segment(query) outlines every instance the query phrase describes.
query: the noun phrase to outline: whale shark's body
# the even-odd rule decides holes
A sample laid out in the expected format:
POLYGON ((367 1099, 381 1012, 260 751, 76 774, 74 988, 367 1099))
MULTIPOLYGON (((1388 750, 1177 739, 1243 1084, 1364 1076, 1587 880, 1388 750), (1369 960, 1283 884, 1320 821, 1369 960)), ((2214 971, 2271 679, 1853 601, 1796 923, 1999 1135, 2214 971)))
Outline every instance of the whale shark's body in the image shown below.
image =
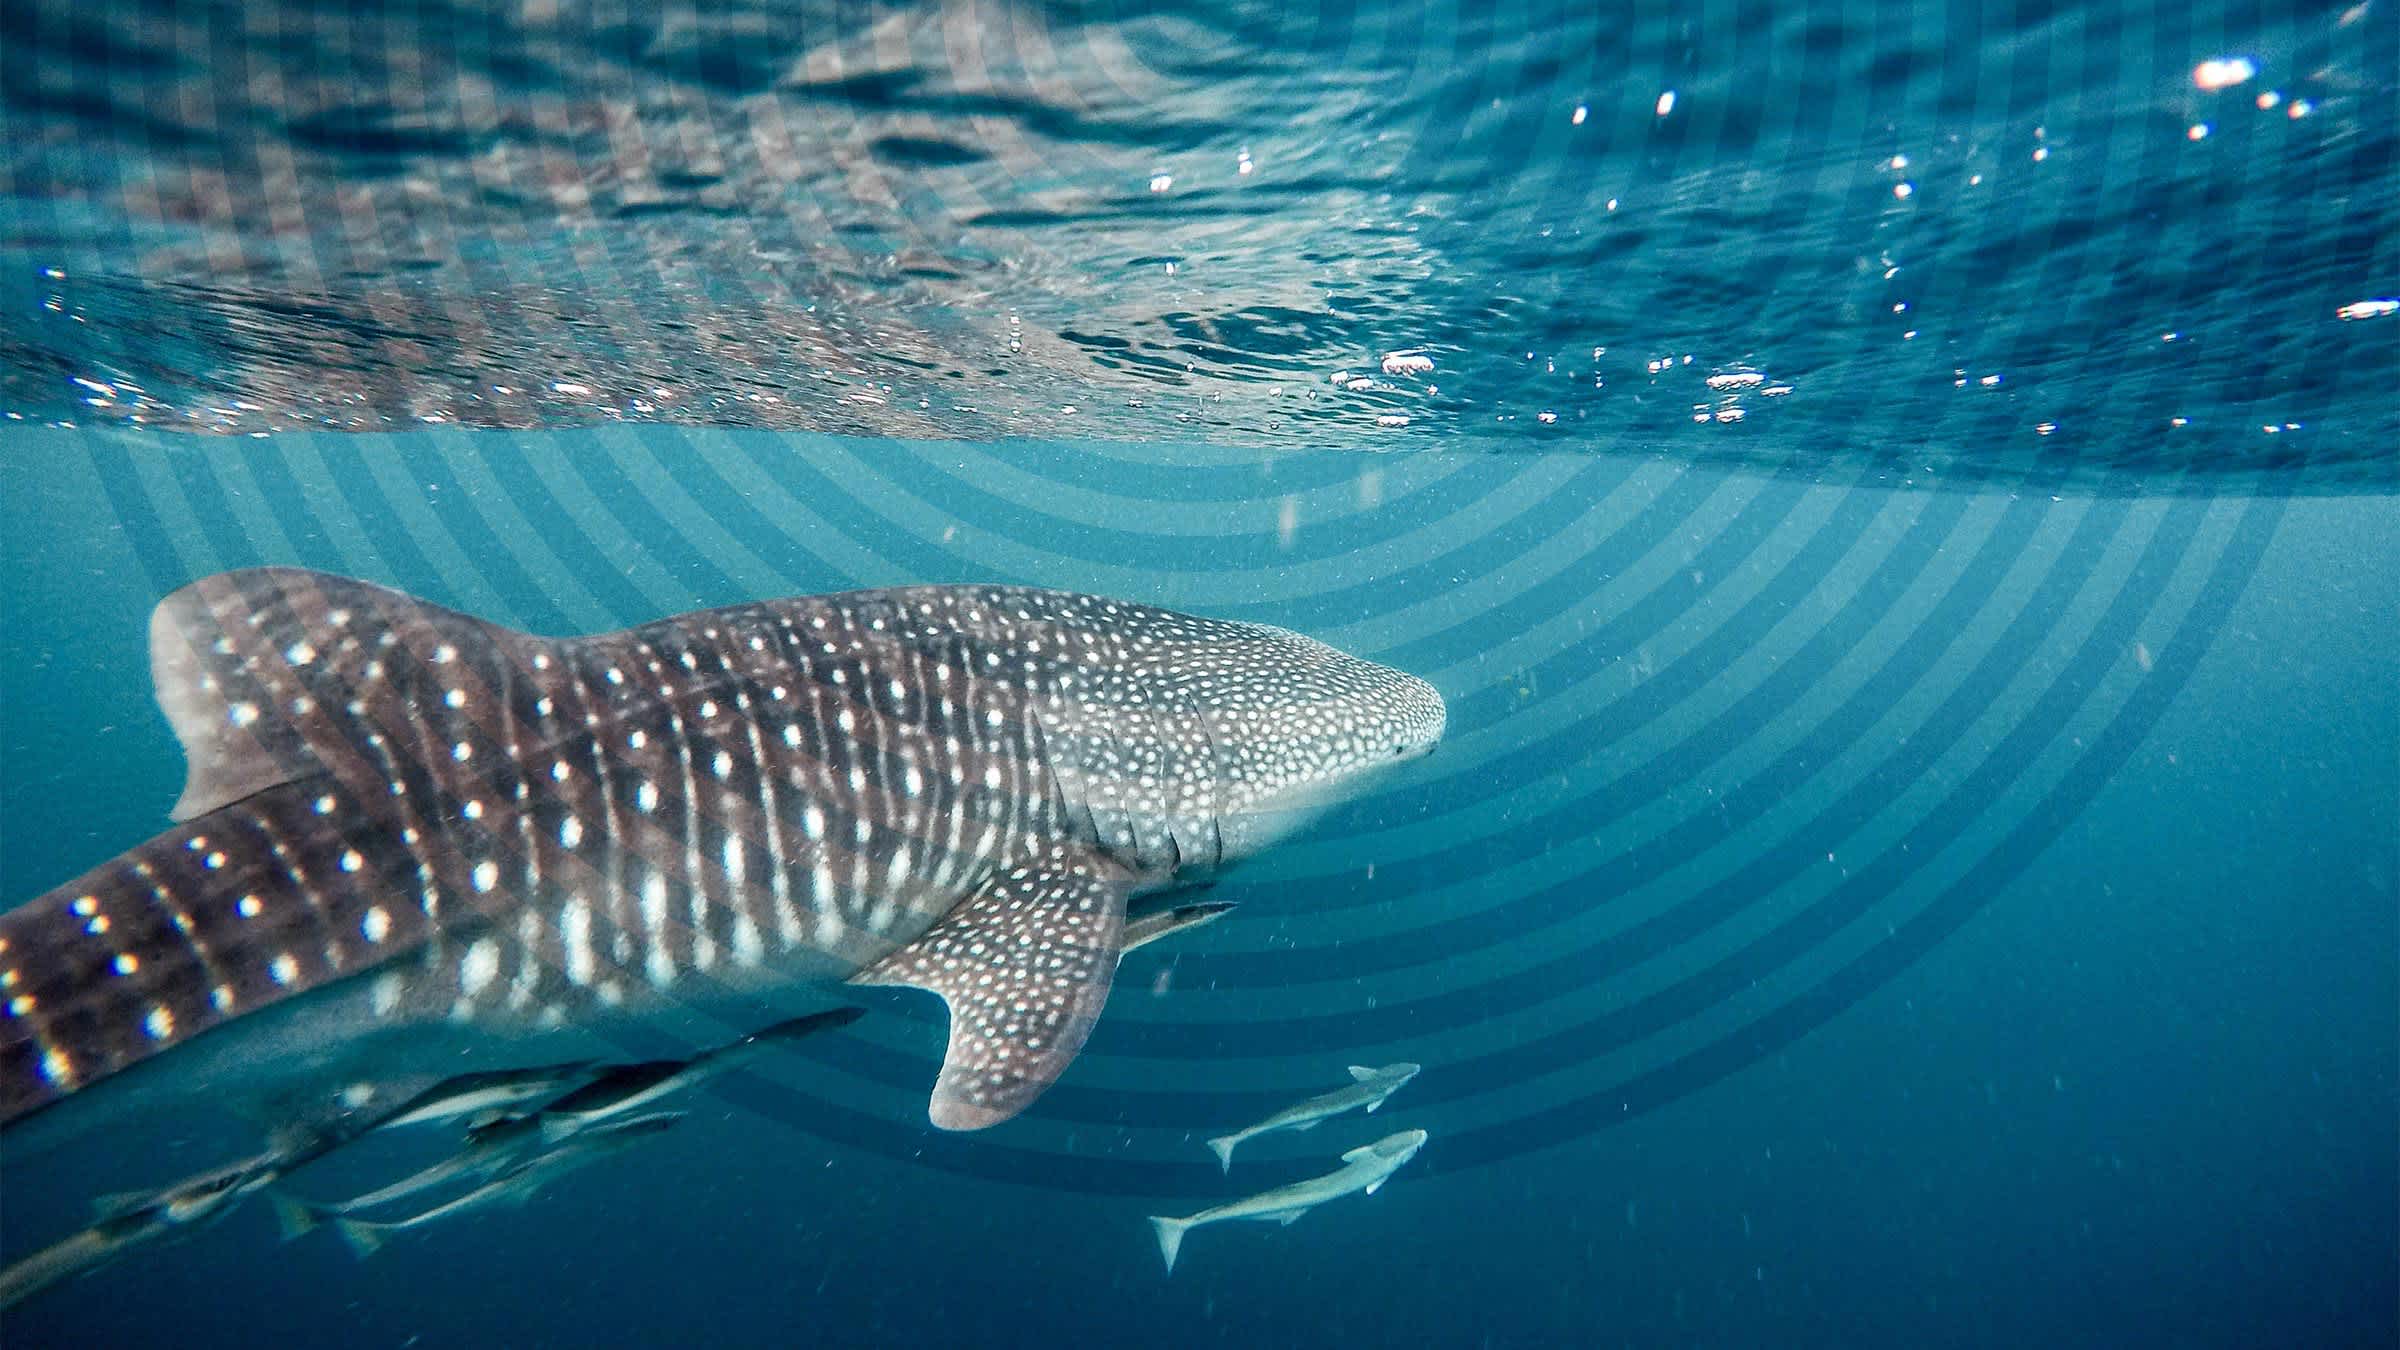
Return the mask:
POLYGON ((162 601, 150 625, 156 693, 191 761, 174 829, 0 917, 0 1123, 38 1125, 96 1101, 285 1093, 422 1089, 422 1076, 589 1052, 550 1044, 628 1017, 655 1021, 828 980, 913 985, 943 994, 953 1019, 929 1114, 943 1128, 982 1128, 1021 1110, 1070 1063, 1106 997, 1125 933, 1127 897, 1195 880, 1283 834, 1362 772, 1429 750, 1445 724, 1441 698, 1424 682, 1277 628, 1204 619, 1097 597, 992 585, 889 589, 738 605, 580 639, 528 636, 362 582, 292 569, 250 569, 200 580, 162 601))

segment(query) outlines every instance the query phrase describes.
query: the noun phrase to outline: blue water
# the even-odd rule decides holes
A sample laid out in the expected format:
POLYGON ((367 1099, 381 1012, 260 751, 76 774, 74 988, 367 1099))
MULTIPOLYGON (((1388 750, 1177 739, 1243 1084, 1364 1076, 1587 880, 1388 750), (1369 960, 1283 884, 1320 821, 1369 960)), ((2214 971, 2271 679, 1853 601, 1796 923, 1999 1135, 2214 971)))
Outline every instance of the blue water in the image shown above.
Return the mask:
MULTIPOLYGON (((0 1313, 9 1346, 338 1344, 2393 1345, 2400 1335, 2400 802, 2400 330, 2390 9, 1693 8, 1604 21, 1509 9, 625 7, 533 2, 510 7, 10 6, 0 78, 0 902, 30 897, 160 829, 183 765, 146 684, 148 609, 194 576, 270 561, 350 573, 540 632, 595 631, 697 607, 862 585, 986 579, 1063 586, 1295 628, 1433 680, 1452 712, 1445 747, 1224 881, 1229 918, 1131 955, 1091 1046, 1025 1118, 970 1137, 923 1124, 941 1024, 922 996, 862 990, 860 1023, 702 1096, 671 1135, 510 1209, 404 1237, 364 1264, 324 1235, 284 1244, 261 1205, 0 1313), (1166 1277, 1146 1222, 1298 1178, 1380 1134, 1416 1126, 1432 1141, 1389 1185, 1282 1226, 1202 1228, 1166 1277), (1251 1142, 1223 1177, 1201 1140, 1398 1058, 1427 1067, 1377 1114, 1251 1142), (2250 77, 2203 91, 2198 63, 2236 56, 2250 77)), ((252 1122, 174 1121, 38 1164, 0 1148, 0 1258, 84 1223, 92 1193, 176 1179, 254 1144, 252 1122)), ((380 1141, 308 1182, 329 1194, 412 1160, 380 1141)))

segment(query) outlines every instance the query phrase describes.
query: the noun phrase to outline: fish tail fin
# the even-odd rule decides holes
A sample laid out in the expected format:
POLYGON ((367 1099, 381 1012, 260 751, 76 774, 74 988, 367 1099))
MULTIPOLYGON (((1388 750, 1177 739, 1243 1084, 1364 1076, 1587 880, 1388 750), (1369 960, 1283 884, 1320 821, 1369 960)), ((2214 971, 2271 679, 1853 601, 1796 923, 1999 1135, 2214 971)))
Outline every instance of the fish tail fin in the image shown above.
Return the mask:
POLYGON ((337 1230, 358 1259, 364 1260, 374 1255, 384 1243, 385 1235, 381 1227, 373 1223, 345 1217, 334 1220, 337 1230))
POLYGON ((1153 1215, 1150 1220, 1154 1227, 1157 1239, 1167 1272, 1171 1274, 1177 1259, 1183 1237, 1192 1224, 1190 1220, 1153 1215))
POLYGON ((1235 1134, 1208 1139, 1208 1145, 1220 1160, 1221 1170, 1229 1174, 1233 1151, 1244 1136, 1235 1134))
POLYGON ((269 1195, 283 1239, 289 1241, 315 1231, 324 1221, 324 1213, 308 1202, 279 1190, 269 1190, 269 1195))

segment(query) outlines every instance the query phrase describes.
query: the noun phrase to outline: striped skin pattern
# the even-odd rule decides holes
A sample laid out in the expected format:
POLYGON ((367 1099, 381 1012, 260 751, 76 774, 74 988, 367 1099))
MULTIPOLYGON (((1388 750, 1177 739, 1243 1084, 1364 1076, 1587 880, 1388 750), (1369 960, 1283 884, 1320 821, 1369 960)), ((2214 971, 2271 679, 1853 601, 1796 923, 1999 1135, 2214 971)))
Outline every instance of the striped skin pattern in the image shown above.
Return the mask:
POLYGON ((561 1026, 601 1009, 639 1011, 708 989, 848 978, 931 988, 952 1004, 952 1039, 931 1115, 947 1128, 988 1126, 1021 1110, 1072 1060, 1108 992, 1130 895, 1205 874, 1265 844, 1355 775, 1430 749, 1445 725, 1441 697, 1424 682, 1276 628, 1208 620, 1096 597, 1000 586, 915 587, 789 599, 698 612, 595 637, 551 639, 508 630, 366 583, 294 569, 250 569, 196 581, 160 603, 150 633, 157 695, 191 762, 174 829, 0 917, 0 1122, 12 1121, 247 1014, 331 987, 365 988, 375 1027, 438 1022, 493 1032, 561 1026))

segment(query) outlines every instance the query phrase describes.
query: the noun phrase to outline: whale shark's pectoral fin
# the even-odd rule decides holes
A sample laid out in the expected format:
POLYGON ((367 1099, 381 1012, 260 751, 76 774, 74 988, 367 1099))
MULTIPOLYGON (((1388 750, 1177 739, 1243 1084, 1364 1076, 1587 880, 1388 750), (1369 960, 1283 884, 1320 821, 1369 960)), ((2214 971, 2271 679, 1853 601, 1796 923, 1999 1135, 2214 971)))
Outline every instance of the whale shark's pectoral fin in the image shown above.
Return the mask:
POLYGON ((952 1016, 946 1056, 928 1108, 931 1122, 942 1129, 975 1130, 1008 1120, 1030 1103, 1073 1061, 1104 1004, 1122 948, 1125 900, 1134 878, 1118 866, 1087 852, 1062 846, 1033 861, 1002 869, 919 939, 853 976, 853 984, 914 986, 941 994, 952 1016))

